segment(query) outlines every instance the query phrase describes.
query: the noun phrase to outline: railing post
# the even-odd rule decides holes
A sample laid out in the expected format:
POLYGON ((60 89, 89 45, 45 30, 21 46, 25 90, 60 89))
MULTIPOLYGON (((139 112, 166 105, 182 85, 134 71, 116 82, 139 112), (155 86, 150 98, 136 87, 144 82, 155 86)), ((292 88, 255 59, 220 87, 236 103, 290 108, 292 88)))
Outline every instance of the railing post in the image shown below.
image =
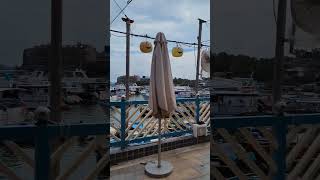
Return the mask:
POLYGON ((285 180, 286 178, 286 141, 287 125, 282 115, 281 117, 277 117, 276 122, 276 124, 272 127, 275 128, 275 137, 278 142, 278 147, 274 153, 274 159, 277 165, 277 171, 274 178, 276 180, 285 180))
POLYGON ((121 112, 121 126, 120 130, 121 136, 120 134, 121 138, 121 149, 124 149, 126 147, 126 143, 125 138, 126 134, 125 129, 126 131, 126 101, 124 97, 122 97, 120 106, 121 112))
POLYGON ((199 96, 197 93, 195 101, 196 109, 196 123, 199 124, 200 120, 200 103, 199 96))
POLYGON ((38 180, 51 179, 50 174, 50 149, 48 132, 47 123, 47 119, 48 115, 47 112, 37 112, 37 121, 36 126, 37 126, 36 130, 35 143, 35 167, 34 172, 35 176, 35 180, 38 180))

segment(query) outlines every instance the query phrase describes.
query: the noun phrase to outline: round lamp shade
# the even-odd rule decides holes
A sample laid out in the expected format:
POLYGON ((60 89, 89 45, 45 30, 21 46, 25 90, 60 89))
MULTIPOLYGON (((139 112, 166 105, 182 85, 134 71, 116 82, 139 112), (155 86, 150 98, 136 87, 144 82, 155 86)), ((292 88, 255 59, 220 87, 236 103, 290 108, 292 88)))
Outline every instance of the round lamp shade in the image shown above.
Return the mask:
POLYGON ((141 52, 146 53, 150 53, 151 52, 153 48, 152 43, 151 43, 148 41, 144 41, 140 43, 140 48, 141 52))
POLYGON ((181 57, 183 54, 183 49, 180 47, 174 47, 172 50, 172 56, 175 57, 181 57))

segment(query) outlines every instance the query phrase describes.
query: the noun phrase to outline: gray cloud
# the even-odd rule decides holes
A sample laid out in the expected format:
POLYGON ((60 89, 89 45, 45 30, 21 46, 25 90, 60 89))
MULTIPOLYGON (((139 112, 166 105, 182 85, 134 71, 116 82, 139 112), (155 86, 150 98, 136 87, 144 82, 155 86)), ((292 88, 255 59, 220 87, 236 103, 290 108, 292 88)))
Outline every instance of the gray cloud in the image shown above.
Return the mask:
MULTIPOLYGON (((31 47, 38 44, 50 42, 50 22, 51 6, 50 1, 36 0, 20 1, 22 0, 2 0, 0 3, 0 22, 1 26, 0 31, 0 40, 1 44, 0 51, 0 64, 14 65, 18 65, 22 63, 22 57, 23 49, 31 47)), ((70 42, 75 42, 80 41, 84 43, 88 43, 95 46, 102 51, 105 44, 105 28, 107 19, 106 14, 106 1, 97 0, 93 1, 81 0, 64 0, 64 18, 63 39, 65 43, 70 42)))

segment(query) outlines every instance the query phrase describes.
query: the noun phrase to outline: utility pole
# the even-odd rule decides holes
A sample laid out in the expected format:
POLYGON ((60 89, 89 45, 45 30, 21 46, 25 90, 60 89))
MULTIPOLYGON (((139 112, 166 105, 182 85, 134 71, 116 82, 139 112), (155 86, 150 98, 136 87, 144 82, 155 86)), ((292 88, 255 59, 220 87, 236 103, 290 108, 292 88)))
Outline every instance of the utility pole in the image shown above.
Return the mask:
POLYGON ((125 22, 126 22, 126 100, 129 100, 129 83, 130 67, 130 29, 131 23, 135 22, 127 17, 126 17, 121 19, 125 22))
POLYGON ((198 45, 197 60, 196 75, 195 93, 197 96, 198 91, 199 79, 199 71, 200 57, 200 53, 202 44, 201 44, 202 28, 202 24, 205 23, 206 23, 206 21, 199 18, 198 21, 199 19, 199 30, 197 40, 198 38, 198 45))
MULTIPOLYGON (((50 53, 49 66, 50 90, 49 88, 50 94, 50 98, 49 96, 51 110, 50 111, 50 120, 57 123, 61 123, 61 110, 62 90, 61 86, 62 72, 61 68, 62 66, 62 15, 63 9, 62 11, 63 5, 62 0, 51 0, 51 36, 50 53)), ((55 179, 59 174, 60 166, 58 161, 52 161, 50 167, 51 170, 50 175, 50 179, 55 179)), ((53 139, 50 144, 52 150, 54 151, 60 144, 58 139, 53 139)))
POLYGON ((273 66, 274 73, 273 76, 273 107, 280 100, 281 96, 281 91, 282 71, 282 65, 284 58, 284 46, 285 42, 286 20, 286 16, 287 0, 279 0, 278 7, 277 25, 276 34, 276 43, 275 56, 273 66))
POLYGON ((50 108, 51 106, 50 120, 58 123, 61 122, 61 78, 62 50, 62 0, 51 0, 51 46, 49 66, 50 82, 50 108))
MULTIPOLYGON (((278 10, 276 36, 276 45, 274 63, 273 89, 273 112, 275 116, 283 116, 282 111, 277 110, 276 105, 280 100, 282 91, 281 85, 282 79, 282 65, 284 58, 284 50, 286 26, 286 18, 287 0, 278 0, 278 10)), ((286 179, 286 163, 285 159, 286 155, 286 127, 282 119, 276 119, 276 120, 272 129, 274 136, 277 140, 279 145, 275 152, 272 148, 271 150, 278 168, 276 173, 274 179, 286 179)))

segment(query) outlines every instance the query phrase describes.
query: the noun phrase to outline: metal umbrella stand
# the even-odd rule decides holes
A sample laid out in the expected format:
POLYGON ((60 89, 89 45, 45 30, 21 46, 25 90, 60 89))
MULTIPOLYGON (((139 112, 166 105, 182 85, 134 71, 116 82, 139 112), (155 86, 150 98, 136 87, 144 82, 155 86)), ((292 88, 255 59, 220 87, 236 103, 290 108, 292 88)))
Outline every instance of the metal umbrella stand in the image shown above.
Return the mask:
POLYGON ((145 168, 145 172, 148 176, 158 178, 166 177, 172 173, 173 167, 170 162, 165 161, 161 160, 161 119, 169 118, 171 113, 175 111, 176 107, 176 98, 174 92, 173 80, 172 78, 170 61, 167 46, 167 41, 163 33, 159 32, 156 37, 155 42, 155 46, 152 59, 150 81, 150 86, 149 105, 152 111, 154 117, 158 119, 158 160, 151 161, 146 164, 145 168))
POLYGON ((173 169, 173 167, 171 163, 170 162, 161 160, 161 118, 158 118, 159 127, 158 128, 158 160, 156 161, 152 161, 147 163, 145 167, 145 172, 148 176, 157 178, 161 178, 166 177, 172 173, 173 169))

